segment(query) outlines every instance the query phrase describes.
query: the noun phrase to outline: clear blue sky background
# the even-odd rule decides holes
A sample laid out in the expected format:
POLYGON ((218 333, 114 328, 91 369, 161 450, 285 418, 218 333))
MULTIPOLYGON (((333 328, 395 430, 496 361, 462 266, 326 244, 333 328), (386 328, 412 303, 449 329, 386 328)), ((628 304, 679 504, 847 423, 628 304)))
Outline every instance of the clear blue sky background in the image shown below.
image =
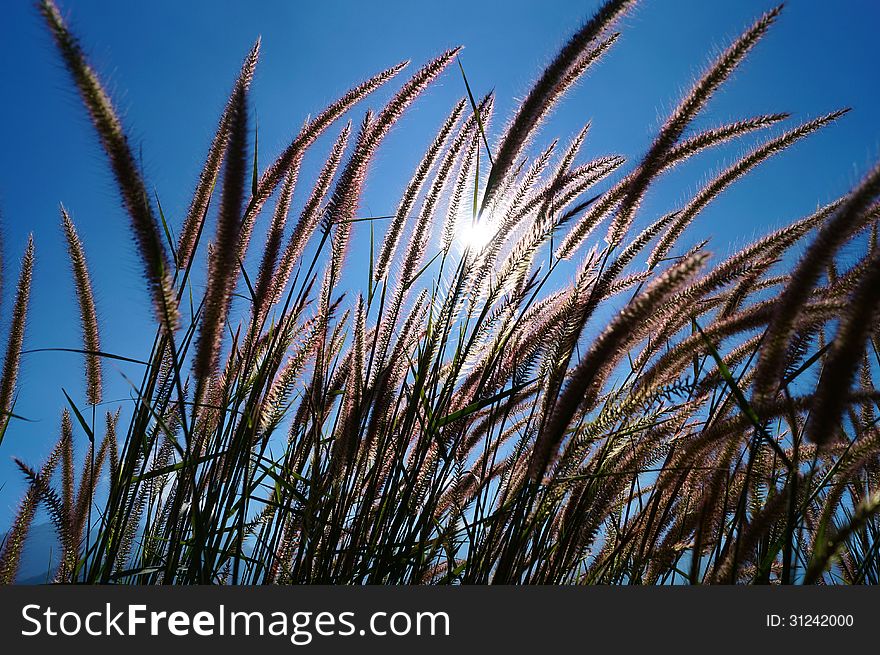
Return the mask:
MULTIPOLYGON (((263 37, 262 58, 253 89, 253 106, 260 128, 260 162, 265 166, 293 136, 306 117, 367 76, 402 59, 413 59, 411 70, 450 45, 465 45, 461 58, 476 94, 494 88, 497 94, 494 133, 562 42, 598 6, 598 1, 405 1, 237 2, 156 0, 146 3, 59 0, 109 87, 142 154, 147 175, 175 227, 185 211, 218 117, 241 60, 258 35, 263 37)), ((14 280, 29 231, 36 236, 37 259, 25 348, 79 346, 78 318, 59 220, 59 201, 71 210, 85 243, 96 290, 105 351, 144 358, 151 340, 149 303, 109 170, 78 99, 31 2, 15 1, 0 3, 0 63, 4 93, 0 108, 0 213, 3 225, 4 290, 2 328, 8 324, 14 280)), ((795 123, 846 105, 855 110, 835 125, 761 167, 709 208, 687 234, 685 243, 712 235, 711 250, 721 254, 844 193, 880 155, 880 79, 876 61, 880 3, 873 0, 792 0, 765 40, 696 122, 701 128, 760 113, 791 111, 795 123)), ((583 156, 617 153, 636 159, 643 152, 660 123, 708 61, 758 15, 772 6, 772 0, 646 0, 622 23, 623 37, 602 63, 568 97, 539 136, 538 144, 573 135, 588 119, 594 123, 583 156)), ((23 357, 17 412, 34 422, 12 424, 0 451, 0 531, 8 525, 25 486, 10 460, 14 454, 38 466, 57 437, 63 387, 83 399, 82 365, 78 355, 33 354, 23 357)), ((454 68, 413 108, 384 144, 369 178, 363 212, 389 213, 436 126, 465 88, 454 68)), ((676 170, 648 199, 642 221, 674 207, 747 145, 741 141, 676 170)), ((106 399, 127 398, 130 389, 120 373, 137 379, 137 367, 105 363, 106 399)), ((323 139, 308 162, 306 173, 318 167, 329 143, 323 139)), ((356 248, 349 265, 357 272, 367 268, 363 248, 356 248)), ((371 97, 353 116, 387 97, 388 92, 371 97)), ((77 433, 79 454, 85 451, 85 435, 77 433)))

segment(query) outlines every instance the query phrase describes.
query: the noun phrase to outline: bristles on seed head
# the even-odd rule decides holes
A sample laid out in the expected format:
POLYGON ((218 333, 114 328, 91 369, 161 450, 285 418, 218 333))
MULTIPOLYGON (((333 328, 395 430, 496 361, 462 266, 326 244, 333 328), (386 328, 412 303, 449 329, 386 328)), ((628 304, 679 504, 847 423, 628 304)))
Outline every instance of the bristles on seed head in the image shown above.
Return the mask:
POLYGON ((220 119, 218 127, 213 139, 192 200, 179 236, 176 255, 179 267, 185 268, 189 265, 190 259, 200 236, 214 187, 219 175, 229 137, 230 121, 235 109, 232 102, 239 92, 248 88, 252 80, 259 56, 261 42, 259 38, 244 61, 230 97, 220 119))
POLYGON ((62 226, 64 231, 75 284, 77 298, 80 310, 81 325, 83 336, 84 350, 89 351, 86 355, 86 386, 88 402, 94 405, 101 402, 102 394, 102 369, 100 356, 97 354, 100 350, 99 330, 91 279, 88 269, 83 246, 72 220, 63 206, 61 206, 62 226))
POLYGON ((715 92, 729 77, 750 51, 764 35, 782 10, 782 4, 765 14, 748 29, 721 55, 698 81, 666 121, 648 152, 635 172, 606 239, 612 246, 620 243, 630 226, 635 211, 651 181, 662 169, 670 152, 690 122, 706 104, 715 92))
POLYGON ((0 384, 0 433, 1 436, 9 419, 19 370, 21 352, 24 338, 31 286, 34 258, 34 238, 30 234, 21 266, 16 292, 2 372, 2 380, 0 384))
POLYGON ((154 214, 145 185, 120 120, 109 96, 104 89, 98 76, 89 64, 77 39, 69 30, 53 0, 40 0, 39 6, 66 66, 81 95, 109 161, 125 208, 130 218, 131 226, 154 302, 154 310, 159 324, 172 330, 176 328, 179 320, 178 308, 170 275, 171 271, 158 222, 154 214))

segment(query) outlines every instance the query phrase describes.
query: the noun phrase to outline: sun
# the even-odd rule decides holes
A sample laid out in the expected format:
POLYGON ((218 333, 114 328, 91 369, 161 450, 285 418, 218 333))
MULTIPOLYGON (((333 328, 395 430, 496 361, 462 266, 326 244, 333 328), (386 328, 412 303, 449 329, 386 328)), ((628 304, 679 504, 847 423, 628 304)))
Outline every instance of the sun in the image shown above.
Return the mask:
POLYGON ((463 246, 472 250, 478 251, 487 245, 495 234, 496 228, 490 221, 484 220, 480 220, 475 222, 462 221, 458 236, 459 240, 463 246))

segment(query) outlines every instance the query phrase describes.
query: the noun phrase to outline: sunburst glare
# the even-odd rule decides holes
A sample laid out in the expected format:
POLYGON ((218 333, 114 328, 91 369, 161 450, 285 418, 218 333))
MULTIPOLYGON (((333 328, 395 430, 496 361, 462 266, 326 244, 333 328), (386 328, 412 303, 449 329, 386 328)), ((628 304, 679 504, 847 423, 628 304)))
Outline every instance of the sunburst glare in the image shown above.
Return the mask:
POLYGON ((482 220, 470 221, 465 220, 460 222, 458 237, 459 242, 463 247, 478 251, 487 245, 495 234, 497 228, 491 220, 483 219, 482 220))

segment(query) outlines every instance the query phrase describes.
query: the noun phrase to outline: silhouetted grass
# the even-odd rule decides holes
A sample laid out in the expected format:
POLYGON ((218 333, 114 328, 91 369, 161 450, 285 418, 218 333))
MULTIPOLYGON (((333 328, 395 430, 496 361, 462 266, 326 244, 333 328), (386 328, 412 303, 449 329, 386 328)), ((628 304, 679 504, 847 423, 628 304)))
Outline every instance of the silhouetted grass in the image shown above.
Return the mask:
MULTIPOLYGON (((712 63, 660 128, 650 148, 631 168, 614 152, 579 163, 589 125, 568 143, 531 154, 530 139, 554 103, 615 44, 618 19, 635 3, 610 0, 564 46, 519 105, 498 142, 490 146, 493 97, 476 100, 462 68, 463 97, 449 112, 414 172, 393 214, 380 220, 358 214, 370 162, 391 127, 457 56, 451 49, 415 72, 383 108, 341 128, 335 124, 362 98, 401 73, 402 65, 383 71, 319 113, 264 172, 257 171, 246 106, 259 46, 248 54, 221 118, 176 246, 160 209, 154 209, 112 103, 51 0, 39 4, 109 157, 142 261, 157 324, 133 405, 117 440, 118 412, 108 413, 103 427, 90 418, 101 394, 101 350, 86 253, 67 212, 62 212, 82 319, 87 398, 65 408, 59 443, 39 470, 18 462, 30 486, 0 556, 2 581, 14 581, 24 539, 39 503, 46 508, 64 547, 56 580, 95 583, 426 583, 878 583, 880 433, 875 416, 880 259, 876 237, 880 168, 875 168, 852 193, 718 261, 701 244, 682 254, 678 242, 707 206, 756 166, 845 115, 842 109, 770 136, 706 182, 685 204, 634 232, 644 195, 660 175, 697 153, 785 122, 786 113, 752 117, 693 134, 688 129, 712 95, 779 19, 781 7, 766 13, 712 63), (339 134, 301 209, 291 207, 303 156, 322 132, 339 134), (355 226, 370 238, 370 267, 362 286, 340 288, 355 226), (271 222, 257 272, 244 265, 255 221, 271 222), (73 472, 73 434, 83 432, 91 444, 79 477, 73 472), (804 243, 804 255, 789 271, 778 262, 804 243), (193 266, 208 272, 203 293, 189 280, 193 266), (251 311, 242 318, 229 310, 237 292, 251 311), (571 281, 559 288, 557 272, 569 270, 571 281), (109 469, 107 489, 95 483, 109 469), (607 222, 604 241, 594 235, 607 222)), ((24 258, 0 389, 5 429, 15 429, 13 402, 34 257, 32 242, 24 258)))

